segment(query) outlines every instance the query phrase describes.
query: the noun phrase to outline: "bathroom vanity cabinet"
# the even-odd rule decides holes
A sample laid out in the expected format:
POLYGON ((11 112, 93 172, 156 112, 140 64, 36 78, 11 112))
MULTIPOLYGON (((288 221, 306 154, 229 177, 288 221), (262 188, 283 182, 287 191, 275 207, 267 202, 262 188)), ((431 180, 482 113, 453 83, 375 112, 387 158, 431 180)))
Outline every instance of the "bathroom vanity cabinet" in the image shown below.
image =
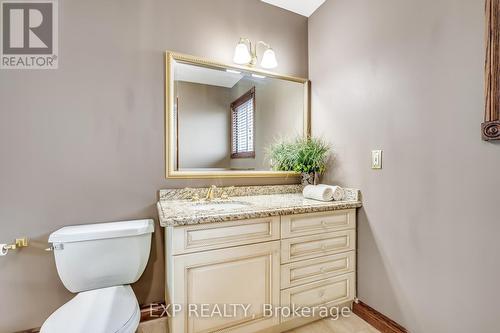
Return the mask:
POLYGON ((322 306, 329 307, 351 305, 355 295, 356 274, 355 270, 356 210, 352 208, 301 214, 286 215, 212 223, 166 226, 166 243, 167 303, 182 305, 182 311, 169 319, 170 333, 235 332, 241 333, 265 331, 280 331, 298 326, 318 318, 290 316, 281 312, 280 307, 305 306, 322 306), (272 316, 269 305, 266 309, 265 304, 274 305, 272 316), (249 306, 246 313, 240 305, 249 306))

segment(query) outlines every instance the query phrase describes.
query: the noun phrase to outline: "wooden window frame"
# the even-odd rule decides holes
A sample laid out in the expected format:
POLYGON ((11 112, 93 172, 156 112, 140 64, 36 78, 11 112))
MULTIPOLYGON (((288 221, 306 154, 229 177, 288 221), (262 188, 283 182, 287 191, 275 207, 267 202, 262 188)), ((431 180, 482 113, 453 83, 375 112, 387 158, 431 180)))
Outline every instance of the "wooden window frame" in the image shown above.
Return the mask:
POLYGON ((486 0, 485 5, 486 27, 486 48, 485 71, 485 112, 484 121, 481 126, 482 139, 486 141, 496 140, 500 140, 500 0, 486 0))
POLYGON ((231 144, 231 159, 246 158, 255 158, 255 109, 256 105, 255 86, 248 91, 244 94, 231 103, 230 107, 230 111, 231 137, 230 136, 231 144), (252 114, 253 112, 253 130, 252 151, 248 152, 233 153, 234 149, 233 142, 233 125, 235 109, 246 102, 251 99, 253 100, 252 114))

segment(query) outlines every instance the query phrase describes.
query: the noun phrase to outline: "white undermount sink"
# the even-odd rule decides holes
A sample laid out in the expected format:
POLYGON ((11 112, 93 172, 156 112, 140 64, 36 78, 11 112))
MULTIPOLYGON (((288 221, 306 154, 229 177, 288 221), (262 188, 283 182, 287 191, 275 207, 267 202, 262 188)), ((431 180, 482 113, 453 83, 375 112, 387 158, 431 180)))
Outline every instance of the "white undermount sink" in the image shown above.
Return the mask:
POLYGON ((214 201, 210 202, 207 202, 197 203, 193 205, 193 209, 199 211, 218 211, 235 210, 250 206, 251 204, 247 202, 237 201, 214 201))

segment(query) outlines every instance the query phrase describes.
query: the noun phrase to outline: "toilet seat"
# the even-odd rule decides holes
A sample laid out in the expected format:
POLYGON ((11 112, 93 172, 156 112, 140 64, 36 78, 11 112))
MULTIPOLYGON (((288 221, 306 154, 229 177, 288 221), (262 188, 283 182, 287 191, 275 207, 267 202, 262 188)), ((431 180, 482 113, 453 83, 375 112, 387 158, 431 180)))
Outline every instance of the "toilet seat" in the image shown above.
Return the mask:
POLYGON ((140 318, 140 311, 136 297, 132 289, 129 285, 123 285, 82 292, 78 294, 71 300, 62 306, 57 310, 46 320, 41 329, 40 333, 131 333, 135 332, 138 326, 140 318))

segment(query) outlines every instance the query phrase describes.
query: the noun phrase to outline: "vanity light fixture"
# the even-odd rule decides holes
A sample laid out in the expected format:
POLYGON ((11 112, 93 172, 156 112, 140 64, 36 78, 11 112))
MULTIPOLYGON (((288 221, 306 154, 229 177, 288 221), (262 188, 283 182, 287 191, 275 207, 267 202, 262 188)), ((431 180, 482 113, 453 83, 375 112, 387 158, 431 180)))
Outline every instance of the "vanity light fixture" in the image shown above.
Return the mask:
POLYGON ((251 74, 252 76, 253 77, 261 79, 265 78, 266 76, 253 73, 251 74))
POLYGON ((234 63, 241 65, 255 66, 257 63, 257 45, 262 45, 267 48, 262 55, 262 59, 260 63, 261 67, 267 69, 271 69, 277 67, 278 65, 274 51, 270 46, 270 45, 262 41, 258 41, 252 49, 252 42, 247 38, 241 38, 236 46, 233 59, 234 63))
POLYGON ((226 72, 236 74, 241 74, 241 72, 236 70, 230 69, 226 69, 226 72))

